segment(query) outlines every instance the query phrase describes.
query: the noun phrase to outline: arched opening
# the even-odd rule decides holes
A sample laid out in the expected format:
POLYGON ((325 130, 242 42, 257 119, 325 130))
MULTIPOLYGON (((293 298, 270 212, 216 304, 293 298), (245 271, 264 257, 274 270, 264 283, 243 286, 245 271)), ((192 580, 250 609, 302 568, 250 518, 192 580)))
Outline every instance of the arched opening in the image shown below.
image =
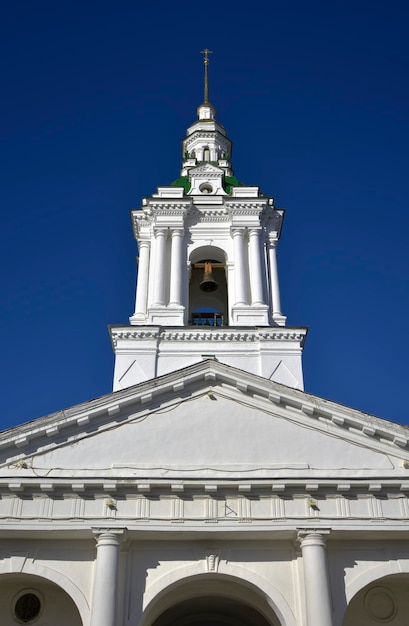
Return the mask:
POLYGON ((210 596, 204 596, 183 601, 178 603, 165 611, 154 621, 153 626, 271 626, 270 622, 254 608, 246 604, 239 601, 224 597, 210 596))
POLYGON ((208 146, 206 146, 204 147, 203 156, 203 161, 210 161, 210 150, 208 146))
POLYGON ((143 626, 287 626, 279 618, 262 592, 241 580, 227 576, 215 574, 206 574, 182 581, 173 585, 164 592, 154 599, 144 616, 143 626))
POLYGON ((342 626, 377 626, 381 623, 396 626, 405 626, 408 624, 409 606, 409 598, 408 594, 409 582, 409 574, 396 574, 383 577, 376 580, 367 585, 358 592, 351 600, 346 610, 342 626))
POLYGON ((84 626, 78 610, 70 596, 56 584, 42 577, 20 573, 4 574, 0 576, 0 613, 2 626, 15 626, 19 624, 59 624, 59 626, 84 626))
POLYGON ((225 253, 219 248, 209 246, 197 249, 191 254, 191 271, 189 287, 189 325, 196 326, 203 326, 220 327, 228 325, 228 296, 225 253), (211 273, 209 274, 209 262, 211 266, 211 273))

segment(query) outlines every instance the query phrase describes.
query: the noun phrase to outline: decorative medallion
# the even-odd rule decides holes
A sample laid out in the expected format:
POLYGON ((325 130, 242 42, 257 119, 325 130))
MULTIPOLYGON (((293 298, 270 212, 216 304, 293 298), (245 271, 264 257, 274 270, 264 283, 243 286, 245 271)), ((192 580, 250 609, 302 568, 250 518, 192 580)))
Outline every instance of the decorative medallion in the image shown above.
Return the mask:
POLYGON ((370 589, 366 594, 364 600, 364 605, 369 616, 377 622, 386 623, 392 621, 396 615, 397 611, 397 603, 395 598, 391 591, 384 587, 378 586, 370 589))

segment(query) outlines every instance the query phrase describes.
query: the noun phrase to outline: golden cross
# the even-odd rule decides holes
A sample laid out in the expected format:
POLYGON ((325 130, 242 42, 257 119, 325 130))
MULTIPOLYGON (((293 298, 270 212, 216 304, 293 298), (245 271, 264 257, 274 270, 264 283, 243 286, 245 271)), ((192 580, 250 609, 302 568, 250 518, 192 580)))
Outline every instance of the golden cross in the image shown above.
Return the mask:
POLYGON ((207 104, 209 103, 209 91, 208 74, 209 54, 213 53, 212 51, 206 48, 200 52, 204 55, 204 103, 207 104))

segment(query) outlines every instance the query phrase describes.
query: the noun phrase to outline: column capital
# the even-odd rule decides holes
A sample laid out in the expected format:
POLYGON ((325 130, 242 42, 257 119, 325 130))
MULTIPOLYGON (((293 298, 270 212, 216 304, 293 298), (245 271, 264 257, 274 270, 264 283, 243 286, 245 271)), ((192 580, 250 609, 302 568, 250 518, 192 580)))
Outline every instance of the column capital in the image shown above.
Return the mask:
POLYGON ((268 236, 268 240, 271 248, 275 247, 273 248, 277 247, 278 243, 278 238, 276 233, 269 233, 268 236))
POLYGON ((321 529, 307 529, 298 528, 297 531, 297 539, 302 547, 309 546, 318 546, 325 547, 327 539, 332 529, 327 528, 321 529))
POLYGON ((120 545, 125 535, 127 528, 104 528, 93 527, 91 530, 97 542, 97 546, 102 545, 120 545))
POLYGON ((161 227, 154 227, 154 233, 155 237, 160 236, 166 236, 168 232, 168 227, 164 227, 160 226, 161 227))
POLYGON ((138 246, 139 250, 142 248, 149 248, 151 244, 150 240, 139 240, 138 242, 138 246))
POLYGON ((239 236, 244 237, 245 227, 237 227, 235 226, 231 228, 231 235, 234 237, 239 236))
POLYGON ((184 228, 182 227, 173 227, 175 228, 170 228, 171 235, 172 239, 174 236, 183 236, 184 232, 184 228))

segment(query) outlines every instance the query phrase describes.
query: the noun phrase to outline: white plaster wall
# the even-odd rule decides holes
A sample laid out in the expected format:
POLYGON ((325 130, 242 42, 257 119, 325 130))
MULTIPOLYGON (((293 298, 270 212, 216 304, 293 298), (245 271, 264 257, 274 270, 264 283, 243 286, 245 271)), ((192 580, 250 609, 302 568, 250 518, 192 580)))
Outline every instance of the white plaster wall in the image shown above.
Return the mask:
POLYGON ((235 398, 224 397, 222 386, 219 392, 216 385, 212 390, 216 394, 212 399, 205 388, 198 397, 174 399, 174 406, 155 409, 138 420, 140 404, 137 409, 134 422, 116 425, 108 431, 89 436, 81 440, 44 453, 36 458, 35 464, 37 468, 108 468, 117 463, 161 467, 187 468, 202 467, 231 467, 244 470, 266 466, 283 467, 293 464, 324 470, 349 469, 354 468, 361 473, 370 469, 394 469, 387 455, 345 440, 335 429, 324 432, 316 430, 306 417, 305 424, 290 421, 289 414, 270 403, 262 404, 260 408, 249 406, 249 397, 237 391, 235 398))

